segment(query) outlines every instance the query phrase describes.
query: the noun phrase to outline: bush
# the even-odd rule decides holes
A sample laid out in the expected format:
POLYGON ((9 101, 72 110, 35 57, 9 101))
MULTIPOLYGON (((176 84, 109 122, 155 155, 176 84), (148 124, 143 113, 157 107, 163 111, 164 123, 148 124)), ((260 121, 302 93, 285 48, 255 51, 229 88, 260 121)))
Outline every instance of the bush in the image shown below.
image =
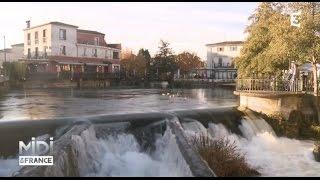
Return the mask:
POLYGON ((196 136, 191 139, 191 142, 204 160, 208 163, 209 167, 214 171, 217 176, 257 176, 261 174, 257 170, 253 169, 246 163, 244 155, 242 155, 235 144, 236 143, 232 143, 227 139, 223 139, 215 140, 208 137, 209 136, 202 135, 196 136))
POLYGON ((4 62, 3 65, 6 75, 10 77, 8 78, 11 80, 24 80, 26 77, 27 67, 25 63, 17 62, 4 62))

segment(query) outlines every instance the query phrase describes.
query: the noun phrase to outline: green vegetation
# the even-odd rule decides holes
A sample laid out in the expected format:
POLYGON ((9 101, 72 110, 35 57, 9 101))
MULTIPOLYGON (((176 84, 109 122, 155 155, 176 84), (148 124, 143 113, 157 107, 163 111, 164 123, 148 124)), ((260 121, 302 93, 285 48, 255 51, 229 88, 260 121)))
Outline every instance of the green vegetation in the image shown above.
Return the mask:
POLYGON ((27 75, 27 65, 25 63, 17 62, 4 62, 3 65, 4 70, 6 75, 9 76, 10 81, 16 81, 25 80, 25 79, 27 75))
POLYGON ((268 123, 273 129, 277 135, 278 136, 283 136, 291 138, 302 139, 310 139, 315 140, 320 139, 320 126, 319 122, 315 121, 309 117, 307 117, 300 112, 298 111, 293 111, 290 116, 288 121, 283 118, 284 117, 278 116, 269 116, 264 114, 260 114, 268 123))
POLYGON ((196 136, 191 139, 191 143, 195 146, 196 150, 200 153, 201 157, 207 162, 209 166, 215 173, 218 176, 226 177, 227 176, 257 176, 261 174, 254 169, 253 169, 246 163, 244 155, 237 149, 235 143, 231 143, 228 139, 222 139, 216 140, 212 139, 205 135, 199 135, 201 136, 196 136))
POLYGON ((320 31, 320 3, 315 3, 299 2, 285 3, 263 2, 259 6, 253 15, 249 17, 251 23, 246 30, 248 37, 244 44, 240 57, 235 60, 239 71, 239 77, 257 77, 273 75, 281 75, 283 69, 287 69, 290 62, 294 60, 301 64, 302 63, 309 62, 314 63, 319 62, 320 48, 320 39, 318 36, 314 36, 314 31, 320 31), (295 12, 299 10, 302 10, 301 19, 301 27, 297 27, 291 26, 290 19, 290 12, 295 12), (314 10, 315 15, 313 21, 312 11, 314 10))
POLYGON ((146 49, 140 49, 137 55, 133 54, 131 50, 125 50, 122 52, 121 67, 121 76, 123 80, 133 81, 138 83, 142 81, 167 81, 171 84, 173 82, 174 74, 179 68, 181 76, 187 75, 191 70, 195 68, 199 68, 204 66, 204 64, 198 56, 194 53, 186 52, 186 51, 176 55, 174 53, 168 42, 161 40, 158 52, 154 57, 151 57, 149 51, 146 49))

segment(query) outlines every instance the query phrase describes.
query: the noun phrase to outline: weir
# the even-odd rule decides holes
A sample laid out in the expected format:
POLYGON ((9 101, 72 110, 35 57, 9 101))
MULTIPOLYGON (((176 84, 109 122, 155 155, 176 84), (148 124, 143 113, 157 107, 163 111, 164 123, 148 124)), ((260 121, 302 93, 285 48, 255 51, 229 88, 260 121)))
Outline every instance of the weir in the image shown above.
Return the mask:
MULTIPOLYGON (((8 171, 8 176, 127 176, 202 176, 215 177, 215 173, 194 149, 188 140, 191 134, 204 132, 209 134, 211 138, 223 137, 235 142, 240 151, 246 154, 246 160, 250 166, 258 170, 263 176, 284 175, 294 175, 291 173, 298 173, 298 175, 315 175, 320 170, 320 166, 314 159, 312 155, 312 148, 313 142, 308 142, 277 137, 270 126, 261 118, 249 110, 241 111, 234 107, 226 108, 204 109, 184 111, 149 113, 142 113, 118 115, 107 115, 86 117, 81 119, 72 118, 50 119, 38 121, 29 121, 21 124, 25 128, 13 126, 19 122, 11 122, 1 123, 1 132, 3 137, 7 136, 15 140, 4 146, 0 146, 2 153, 5 147, 18 148, 17 143, 21 133, 28 136, 24 138, 31 140, 31 136, 39 136, 47 140, 50 136, 54 136, 54 166, 48 166, 36 167, 26 166, 22 168, 12 167, 16 171, 8 171), (41 129, 42 126, 42 132, 34 135, 34 129, 41 129), (288 171, 288 168, 296 169, 288 171), (283 163, 274 164, 278 161, 283 163), (6 130, 6 135, 2 130, 6 130)), ((17 153, 7 152, 6 156, 8 159, 0 160, 0 163, 16 164, 17 153)))
MULTIPOLYGON (((179 121, 175 116, 183 113, 183 111, 168 113, 142 113, 118 115, 106 115, 85 117, 80 119, 74 118, 51 119, 32 121, 23 121, 1 122, 1 136, 9 138, 2 138, 8 145, 1 147, 2 157, 16 157, 18 148, 16 142, 20 140, 30 141, 31 137, 46 134, 55 138, 54 147, 55 151, 54 156, 58 167, 54 166, 33 168, 29 167, 24 167, 13 175, 18 176, 81 176, 86 175, 78 168, 79 164, 84 164, 76 151, 85 151, 85 148, 80 148, 75 144, 84 144, 77 141, 85 141, 83 133, 93 134, 90 141, 98 141, 95 138, 107 139, 111 136, 115 136, 119 134, 132 134, 135 140, 139 145, 138 152, 144 152, 150 155, 159 152, 159 145, 156 143, 170 131, 175 138, 172 144, 171 142, 170 149, 176 146, 175 153, 169 152, 176 155, 166 160, 175 159, 175 158, 181 156, 180 160, 178 158, 177 162, 181 162, 183 169, 189 169, 189 173, 183 170, 184 174, 176 174, 184 176, 216 176, 213 172, 195 151, 187 141, 179 121), (78 140, 75 140, 74 137, 82 137, 78 140), (67 164, 73 162, 77 164, 67 164)), ((193 112, 199 116, 199 119, 204 121, 211 116, 218 115, 221 111, 225 114, 229 113, 228 117, 239 116, 234 108, 222 108, 215 110, 210 109, 196 110, 193 112)), ((84 153, 84 159, 90 159, 90 153, 84 153)), ((179 118, 182 119, 190 116, 186 115, 179 118)), ((93 170, 98 167, 92 167, 93 170)), ((96 147, 101 149, 103 147, 96 147)), ((88 145, 82 145, 85 147, 88 145)))

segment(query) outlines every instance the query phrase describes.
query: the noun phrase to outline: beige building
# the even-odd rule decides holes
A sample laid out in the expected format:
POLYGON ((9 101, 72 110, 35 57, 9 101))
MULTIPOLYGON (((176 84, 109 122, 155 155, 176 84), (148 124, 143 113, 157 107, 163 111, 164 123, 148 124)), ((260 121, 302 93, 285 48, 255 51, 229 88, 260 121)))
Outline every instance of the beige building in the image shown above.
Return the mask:
POLYGON ((11 48, 8 48, 4 50, 0 50, 0 64, 2 67, 3 62, 9 62, 18 61, 18 59, 23 58, 24 52, 24 44, 22 43, 18 44, 11 45, 11 48))
POLYGON ((38 68, 34 71, 40 71, 59 72, 65 70, 75 72, 79 71, 83 72, 86 67, 92 71, 96 70, 96 72, 114 72, 120 70, 120 62, 121 44, 110 44, 105 42, 105 34, 95 31, 93 31, 78 29, 78 26, 57 22, 51 22, 44 24, 31 27, 29 22, 27 22, 27 28, 24 29, 24 56, 26 57, 20 60, 34 64, 38 68))
POLYGON ((243 41, 226 41, 224 42, 220 42, 206 45, 207 49, 207 60, 208 78, 214 79, 216 81, 233 81, 236 75, 236 69, 234 65, 234 58, 240 55, 240 52, 243 45, 243 41))

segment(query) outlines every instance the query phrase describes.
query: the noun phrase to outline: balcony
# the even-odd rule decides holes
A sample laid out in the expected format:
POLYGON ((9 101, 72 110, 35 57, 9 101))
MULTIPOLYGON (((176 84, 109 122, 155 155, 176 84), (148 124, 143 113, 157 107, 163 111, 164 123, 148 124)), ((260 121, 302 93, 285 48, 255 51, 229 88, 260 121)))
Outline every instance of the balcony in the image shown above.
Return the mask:
POLYGON ((215 68, 234 68, 234 65, 232 64, 226 63, 228 64, 218 63, 214 63, 213 66, 215 68))
POLYGON ((46 43, 47 42, 47 38, 45 37, 43 37, 43 43, 46 43))
POLYGON ((38 44, 39 42, 39 40, 37 39, 35 39, 35 44, 38 44))
POLYGON ((27 43, 27 45, 31 45, 31 40, 28 40, 27 43))

